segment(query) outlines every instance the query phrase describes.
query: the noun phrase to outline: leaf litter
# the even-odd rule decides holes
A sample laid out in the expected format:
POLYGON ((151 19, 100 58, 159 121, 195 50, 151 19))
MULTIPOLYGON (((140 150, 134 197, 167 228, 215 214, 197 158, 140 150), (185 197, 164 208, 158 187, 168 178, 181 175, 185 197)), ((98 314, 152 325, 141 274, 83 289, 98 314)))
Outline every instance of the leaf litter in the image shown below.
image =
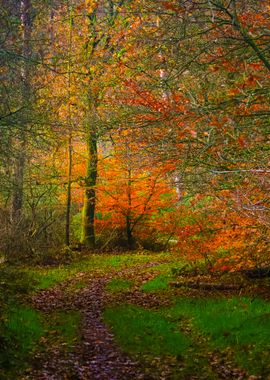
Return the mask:
MULTIPOLYGON (((51 289, 41 291, 32 297, 32 302, 35 307, 47 314, 49 319, 51 312, 58 309, 65 310, 79 310, 82 316, 82 323, 80 327, 81 340, 68 349, 64 345, 48 347, 44 352, 38 352, 35 356, 33 362, 33 368, 24 376, 23 380, 63 380, 67 379, 90 380, 126 380, 131 377, 136 380, 144 379, 148 380, 187 379, 192 380, 209 379, 202 374, 185 376, 181 374, 181 366, 174 357, 163 357, 149 358, 145 355, 131 357, 125 353, 121 349, 115 342, 114 336, 104 322, 102 316, 102 312, 107 305, 125 303, 131 303, 143 307, 157 309, 163 306, 170 306, 170 297, 142 292, 139 287, 135 285, 133 291, 121 292, 112 295, 105 291, 106 284, 113 278, 128 278, 133 277, 141 283, 153 278, 153 274, 144 270, 159 265, 159 263, 151 263, 106 274, 102 273, 96 274, 82 273, 71 281, 63 283, 51 289), (70 286, 83 278, 86 283, 86 286, 73 292, 66 291, 70 286), (176 366, 178 375, 174 375, 176 366)), ((261 379, 260 376, 250 376, 241 369, 235 368, 226 355, 222 357, 221 353, 206 352, 205 357, 214 373, 213 379, 248 379, 252 380, 261 379)), ((182 294, 179 290, 174 289, 172 293, 182 294)), ((187 328, 187 333, 191 332, 187 328)))

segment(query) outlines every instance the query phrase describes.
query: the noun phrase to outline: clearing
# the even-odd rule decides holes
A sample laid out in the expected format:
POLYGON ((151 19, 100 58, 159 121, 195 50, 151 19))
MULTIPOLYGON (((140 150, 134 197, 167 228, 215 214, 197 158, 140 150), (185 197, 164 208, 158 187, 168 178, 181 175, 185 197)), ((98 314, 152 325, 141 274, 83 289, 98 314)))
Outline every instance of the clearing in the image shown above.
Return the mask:
POLYGON ((203 265, 195 270, 173 254, 140 252, 114 255, 90 255, 74 259, 70 264, 53 267, 1 267, 1 294, 0 303, 2 310, 0 329, 0 378, 4 380, 15 379, 87 379, 91 380, 156 379, 270 379, 270 326, 269 279, 250 280, 239 274, 208 274, 203 265))

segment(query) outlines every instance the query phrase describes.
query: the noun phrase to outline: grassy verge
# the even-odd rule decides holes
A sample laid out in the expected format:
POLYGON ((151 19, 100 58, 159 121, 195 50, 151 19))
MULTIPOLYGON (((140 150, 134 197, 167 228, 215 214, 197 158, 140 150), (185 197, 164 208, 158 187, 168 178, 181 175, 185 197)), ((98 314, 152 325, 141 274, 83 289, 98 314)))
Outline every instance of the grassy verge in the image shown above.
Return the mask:
POLYGON ((264 378, 270 375, 270 365, 269 361, 270 349, 270 304, 264 300, 239 297, 234 297, 230 299, 182 299, 178 300, 172 308, 162 311, 162 315, 166 316, 170 320, 178 320, 182 318, 189 318, 197 332, 209 339, 209 348, 231 351, 233 357, 236 364, 253 374, 262 376, 264 378))
POLYGON ((38 343, 41 337, 45 335, 45 327, 42 322, 41 314, 30 308, 20 305, 15 305, 5 310, 2 316, 2 321, 0 329, 2 348, 0 352, 0 367, 3 371, 0 377, 8 374, 13 369, 23 366, 25 361, 38 343))
MULTIPOLYGON (((161 361, 171 363, 174 368, 167 377, 171 379, 183 379, 200 374, 200 379, 216 379, 220 375, 216 372, 219 365, 221 373, 224 365, 232 370, 236 369, 242 374, 246 371, 247 375, 242 376, 257 376, 262 379, 270 377, 270 302, 256 297, 230 296, 210 293, 190 291, 190 297, 187 289, 183 291, 170 288, 169 284, 174 278, 172 271, 176 263, 164 264, 143 271, 151 274, 149 282, 138 284, 140 277, 139 273, 132 278, 143 292, 151 293, 151 297, 162 300, 166 299, 171 303, 170 307, 160 307, 154 311, 140 308, 130 305, 125 305, 108 308, 104 314, 104 319, 113 331, 123 350, 133 355, 139 355, 139 359, 144 362, 146 357, 148 367, 159 355, 161 361), (187 346, 178 343, 179 334, 189 342, 187 346), (153 273, 157 273, 155 277, 151 278, 153 273), (227 364, 222 364, 223 359, 227 364)), ((134 299, 135 304, 138 300, 138 293, 134 299)), ((147 305, 142 297, 142 304, 147 305)), ((121 279, 117 279, 118 283, 121 283, 121 279)))
POLYGON ((171 281, 175 280, 174 272, 179 270, 180 269, 185 266, 185 262, 177 261, 179 262, 166 263, 158 265, 150 269, 151 273, 157 274, 152 279, 141 285, 140 289, 145 292, 158 292, 163 291, 168 289, 168 286, 171 281))
POLYGON ((127 305, 108 309, 107 309, 104 314, 105 321, 111 325, 116 336, 119 342, 125 351, 133 353, 150 354, 157 355, 162 354, 181 355, 187 348, 190 344, 189 339, 180 332, 175 329, 175 325, 157 313, 134 306, 127 305))
POLYGON ((44 316, 41 312, 36 311, 31 308, 24 305, 17 304, 5 308, 0 326, 1 345, 0 356, 0 379, 10 379, 17 375, 22 371, 26 369, 32 356, 36 350, 43 351, 48 346, 60 345, 69 349, 78 341, 79 337, 78 327, 79 327, 81 318, 79 313, 75 311, 59 312, 44 316))
POLYGON ((120 306, 106 309, 104 313, 104 320, 111 328, 116 338, 117 342, 124 351, 134 356, 149 370, 149 375, 164 378, 165 373, 165 378, 176 379, 184 379, 188 378, 199 371, 203 371, 203 375, 200 379, 216 379, 204 356, 198 355, 198 349, 197 344, 190 336, 180 329, 177 323, 171 321, 158 312, 144 309, 140 307, 129 305, 120 306))
POLYGON ((168 285, 172 278, 170 274, 160 274, 151 280, 147 282, 141 286, 141 290, 147 292, 155 292, 164 290, 168 288, 168 285))

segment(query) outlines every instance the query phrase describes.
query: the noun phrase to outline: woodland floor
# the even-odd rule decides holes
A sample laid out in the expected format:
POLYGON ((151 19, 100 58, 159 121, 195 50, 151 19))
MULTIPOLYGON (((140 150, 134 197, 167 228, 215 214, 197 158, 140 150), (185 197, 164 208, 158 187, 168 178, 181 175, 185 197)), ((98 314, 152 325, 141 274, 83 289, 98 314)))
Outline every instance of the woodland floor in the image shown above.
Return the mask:
POLYGON ((2 300, 3 311, 0 346, 0 379, 6 380, 13 379, 56 379, 123 380, 131 378, 136 379, 270 379, 270 308, 269 297, 270 284, 268 280, 248 280, 238 275, 210 275, 203 270, 181 269, 185 264, 176 257, 169 254, 134 254, 91 256, 65 266, 46 268, 2 268, 2 288, 6 290, 10 301, 2 300), (230 285, 241 285, 241 289, 215 290, 192 289, 184 286, 179 288, 170 285, 176 281, 198 283, 220 283, 230 285))

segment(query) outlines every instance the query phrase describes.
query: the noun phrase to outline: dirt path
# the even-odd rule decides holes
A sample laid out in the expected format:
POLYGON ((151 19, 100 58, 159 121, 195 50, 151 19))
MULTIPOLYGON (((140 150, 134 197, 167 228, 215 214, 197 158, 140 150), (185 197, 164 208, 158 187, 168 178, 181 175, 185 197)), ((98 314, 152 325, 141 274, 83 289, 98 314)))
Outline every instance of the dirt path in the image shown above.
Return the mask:
MULTIPOLYGON (((159 371, 150 364, 149 368, 144 367, 121 351, 114 341, 114 337, 102 320, 102 313, 105 307, 112 303, 134 303, 142 307, 159 308, 161 303, 165 305, 171 301, 142 292, 138 289, 128 292, 109 295, 105 290, 106 283, 113 278, 128 277, 134 273, 142 280, 149 279, 149 274, 139 271, 148 268, 161 264, 159 262, 137 267, 133 267, 105 275, 99 274, 78 274, 78 277, 48 290, 41 291, 32 298, 33 307, 45 313, 50 319, 50 313, 57 310, 77 310, 82 314, 81 341, 68 349, 64 347, 46 347, 46 351, 35 356, 32 371, 20 380, 146 380, 166 380, 170 379, 171 370, 170 363, 159 363, 160 367, 159 371), (74 285, 80 279, 87 281, 87 285, 82 289, 72 292, 66 292, 67 286, 74 285)), ((234 368, 224 361, 222 357, 210 357, 210 364, 215 374, 217 379, 244 379, 248 378, 243 371, 234 368)), ((197 376, 189 376, 187 380, 207 379, 202 374, 197 376)))
MULTIPOLYGON (((57 310, 57 309, 64 310, 74 309, 79 310, 82 315, 82 320, 81 334, 82 338, 80 343, 71 348, 71 352, 65 352, 65 350, 47 347, 46 352, 42 354, 37 354, 33 363, 34 369, 23 379, 54 380, 74 379, 83 380, 125 380, 129 379, 140 380, 140 379, 149 380, 154 379, 141 368, 138 363, 133 361, 129 356, 122 352, 114 342, 112 335, 102 320, 102 312, 105 305, 109 301, 104 288, 106 284, 111 278, 134 271, 134 267, 100 278, 90 277, 87 286, 81 290, 72 294, 65 293, 65 284, 62 284, 53 289, 42 291, 33 297, 32 301, 36 309, 40 310, 47 314, 49 319, 50 312, 57 310)), ((160 263, 142 266, 140 269, 158 265, 160 263)))

